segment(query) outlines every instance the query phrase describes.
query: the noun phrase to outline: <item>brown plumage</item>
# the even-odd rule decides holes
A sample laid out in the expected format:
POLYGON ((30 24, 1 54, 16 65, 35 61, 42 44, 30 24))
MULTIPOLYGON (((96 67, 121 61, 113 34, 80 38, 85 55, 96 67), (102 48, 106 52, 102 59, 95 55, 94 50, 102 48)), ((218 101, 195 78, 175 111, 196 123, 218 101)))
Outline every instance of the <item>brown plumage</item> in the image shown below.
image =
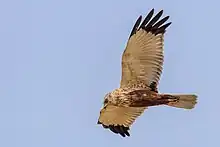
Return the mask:
POLYGON ((187 95, 159 94, 157 88, 162 71, 163 62, 164 58, 163 51, 164 35, 168 26, 172 23, 171 22, 167 23, 165 22, 169 19, 169 15, 159 20, 162 15, 163 9, 153 17, 154 9, 152 9, 141 24, 142 15, 138 18, 132 30, 128 40, 126 48, 122 56, 122 78, 120 83, 120 87, 105 95, 104 104, 102 109, 98 120, 98 124, 102 124, 103 128, 109 129, 113 132, 122 136, 130 136, 129 131, 130 127, 134 122, 148 107, 153 106, 165 105, 180 108, 188 109, 192 109, 195 105, 197 96, 192 94, 187 95))

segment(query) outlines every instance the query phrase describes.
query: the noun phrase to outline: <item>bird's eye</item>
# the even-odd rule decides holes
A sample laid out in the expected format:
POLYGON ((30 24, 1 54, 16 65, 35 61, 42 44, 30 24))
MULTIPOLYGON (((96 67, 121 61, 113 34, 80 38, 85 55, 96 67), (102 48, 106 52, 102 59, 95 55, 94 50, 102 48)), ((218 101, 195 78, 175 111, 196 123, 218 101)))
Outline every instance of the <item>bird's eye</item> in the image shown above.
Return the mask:
POLYGON ((104 102, 105 104, 108 103, 108 99, 105 99, 104 102))

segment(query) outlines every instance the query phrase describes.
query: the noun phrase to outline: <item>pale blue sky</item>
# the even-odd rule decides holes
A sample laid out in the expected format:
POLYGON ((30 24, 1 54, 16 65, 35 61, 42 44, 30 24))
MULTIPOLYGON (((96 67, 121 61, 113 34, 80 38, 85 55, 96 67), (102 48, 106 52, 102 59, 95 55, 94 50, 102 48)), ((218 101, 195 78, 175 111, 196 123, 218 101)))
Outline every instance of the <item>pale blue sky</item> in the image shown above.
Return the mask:
POLYGON ((199 0, 172 1, 156 0, 139 0, 133 1, 123 0, 119 1, 87 0, 19 0, 0 1, 0 127, 0 147, 7 147, 104 147, 132 147, 136 146, 151 147, 219 147, 220 120, 219 93, 220 57, 219 39, 220 29, 220 11, 219 7, 220 3, 216 0, 203 1, 199 0), (172 22, 165 37, 165 58, 164 69, 159 88, 160 92, 185 93, 196 93, 199 97, 199 102, 194 110, 188 111, 167 107, 155 107, 148 110, 138 119, 131 129, 131 137, 123 138, 104 129, 96 124, 105 93, 110 91, 119 86, 121 75, 121 55, 133 25, 140 14, 146 15, 153 7, 157 12, 164 8, 164 14, 169 15, 172 22))

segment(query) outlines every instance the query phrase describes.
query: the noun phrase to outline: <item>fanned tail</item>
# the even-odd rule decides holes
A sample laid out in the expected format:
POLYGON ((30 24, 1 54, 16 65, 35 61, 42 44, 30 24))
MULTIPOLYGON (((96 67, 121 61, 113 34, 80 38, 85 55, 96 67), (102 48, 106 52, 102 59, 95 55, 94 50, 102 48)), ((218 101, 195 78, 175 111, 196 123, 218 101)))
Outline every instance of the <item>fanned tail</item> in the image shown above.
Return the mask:
POLYGON ((193 109, 195 106, 197 102, 197 96, 193 94, 180 94, 174 95, 176 94, 172 95, 164 94, 165 95, 161 95, 163 99, 164 98, 169 99, 170 102, 165 105, 167 105, 173 107, 188 109, 193 109))

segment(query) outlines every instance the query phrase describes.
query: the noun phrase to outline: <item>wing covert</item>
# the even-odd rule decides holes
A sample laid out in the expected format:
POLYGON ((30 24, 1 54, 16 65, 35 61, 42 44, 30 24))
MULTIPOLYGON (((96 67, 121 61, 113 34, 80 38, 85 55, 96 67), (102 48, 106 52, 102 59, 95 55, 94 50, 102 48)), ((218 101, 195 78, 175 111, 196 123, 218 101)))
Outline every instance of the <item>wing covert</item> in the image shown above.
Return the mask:
POLYGON ((152 83, 158 84, 162 71, 163 61, 164 57, 163 54, 163 50, 164 34, 167 28, 171 23, 171 22, 164 24, 169 18, 169 15, 159 20, 162 15, 163 11, 162 10, 152 18, 155 9, 152 9, 145 18, 141 24, 141 15, 137 20, 132 30, 125 50, 122 56, 122 77, 120 85, 124 87, 130 84, 134 84, 140 82, 145 84, 150 87, 152 83))
POLYGON ((100 115, 98 121, 99 124, 102 124, 104 128, 108 128, 113 132, 117 134, 119 133, 120 134, 124 137, 125 137, 125 135, 129 136, 129 132, 128 131, 130 126, 133 124, 137 117, 138 117, 143 113, 146 108, 147 107, 119 107, 111 105, 108 105, 100 111, 100 115))

